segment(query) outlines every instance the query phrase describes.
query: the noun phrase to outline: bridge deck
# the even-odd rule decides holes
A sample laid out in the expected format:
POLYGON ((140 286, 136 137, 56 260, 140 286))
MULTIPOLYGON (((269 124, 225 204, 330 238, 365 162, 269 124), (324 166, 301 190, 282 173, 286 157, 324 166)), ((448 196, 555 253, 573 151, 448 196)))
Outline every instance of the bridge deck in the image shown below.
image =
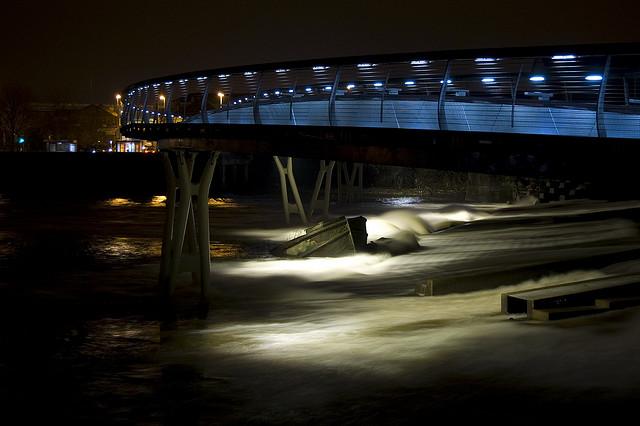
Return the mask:
POLYGON ((176 146, 244 152, 269 152, 292 155, 464 170, 557 176, 603 174, 620 170, 617 163, 635 157, 640 136, 640 45, 636 44, 482 50, 331 59, 219 69, 149 80, 128 87, 122 106, 122 133, 128 136, 149 139, 183 139, 160 144, 165 148, 176 146), (434 160, 432 156, 444 154, 450 158, 434 160), (603 163, 604 158, 616 163, 616 167, 603 163))

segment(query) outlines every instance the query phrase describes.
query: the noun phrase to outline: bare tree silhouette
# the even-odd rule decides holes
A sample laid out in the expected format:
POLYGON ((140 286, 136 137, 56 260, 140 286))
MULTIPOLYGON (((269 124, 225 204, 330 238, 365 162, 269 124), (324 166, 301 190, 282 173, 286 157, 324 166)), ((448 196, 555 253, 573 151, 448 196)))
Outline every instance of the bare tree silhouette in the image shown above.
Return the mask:
POLYGON ((13 151, 17 150, 17 137, 27 130, 29 119, 29 106, 32 99, 31 91, 26 87, 18 83, 10 83, 3 85, 0 89, 0 126, 1 144, 0 149, 5 150, 13 151))

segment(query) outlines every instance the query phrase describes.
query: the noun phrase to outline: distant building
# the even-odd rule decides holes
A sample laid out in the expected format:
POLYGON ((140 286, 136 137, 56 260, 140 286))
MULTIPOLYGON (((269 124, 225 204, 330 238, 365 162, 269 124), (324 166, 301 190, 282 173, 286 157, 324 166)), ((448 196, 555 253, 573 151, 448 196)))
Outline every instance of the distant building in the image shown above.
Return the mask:
POLYGON ((122 152, 151 153, 157 151, 157 141, 150 141, 134 139, 124 139, 120 140, 114 141, 115 147, 115 152, 122 152))
POLYGON ((46 150, 48 152, 77 152, 77 144, 75 141, 63 140, 51 140, 45 142, 46 150))
POLYGON ((34 134, 33 139, 40 139, 43 143, 39 150, 49 150, 47 141, 73 141, 77 143, 77 151, 108 151, 116 140, 120 139, 119 128, 119 118, 116 106, 89 104, 41 103, 32 103, 31 108, 31 127, 34 134))

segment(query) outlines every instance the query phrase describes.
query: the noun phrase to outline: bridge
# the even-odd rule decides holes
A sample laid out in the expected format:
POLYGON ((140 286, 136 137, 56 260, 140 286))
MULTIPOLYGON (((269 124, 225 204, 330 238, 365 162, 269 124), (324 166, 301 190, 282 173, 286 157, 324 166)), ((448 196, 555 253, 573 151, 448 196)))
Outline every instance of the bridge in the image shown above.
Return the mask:
MULTIPOLYGON (((209 252, 197 248, 209 246, 207 198, 218 152, 272 153, 280 174, 285 217, 297 212, 303 221, 320 205, 326 215, 335 160, 527 176, 617 179, 635 172, 640 146, 640 44, 591 45, 472 50, 351 57, 246 66, 203 71, 152 79, 131 85, 124 91, 121 119, 123 136, 156 140, 165 154, 169 194, 161 276, 170 294, 179 270, 193 271, 205 294, 209 272, 209 252), (322 161, 310 208, 305 212, 294 178, 292 157, 316 158, 322 161), (289 188, 296 203, 289 204, 289 188), (288 156, 286 164, 278 156, 288 156), (319 198, 324 184, 324 199, 319 198)), ((356 164, 352 170, 338 168, 344 175, 344 185, 352 189, 361 171, 356 164)))

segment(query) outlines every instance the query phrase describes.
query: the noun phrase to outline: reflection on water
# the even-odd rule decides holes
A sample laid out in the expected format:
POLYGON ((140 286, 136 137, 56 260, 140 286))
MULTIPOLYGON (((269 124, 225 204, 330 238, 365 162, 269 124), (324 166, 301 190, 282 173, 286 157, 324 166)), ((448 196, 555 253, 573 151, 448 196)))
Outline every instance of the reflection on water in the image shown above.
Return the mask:
POLYGON ((151 207, 165 207, 166 205, 166 201, 167 197, 163 195, 157 195, 152 197, 151 201, 150 201, 146 204, 151 207))
POLYGON ((136 206, 140 204, 138 203, 126 198, 114 198, 104 201, 104 205, 111 207, 121 207, 136 206))
MULTIPOLYGON (((635 262, 609 270, 585 270, 552 275, 499 289, 426 298, 412 297, 414 282, 434 273, 469 271, 587 254, 638 243, 637 224, 628 218, 550 221, 551 211, 561 212, 561 207, 497 209, 504 206, 451 206, 415 204, 400 210, 394 202, 374 211, 359 211, 370 220, 370 239, 393 236, 400 231, 411 233, 421 245, 418 251, 404 255, 364 254, 349 257, 287 260, 273 258, 268 252, 276 243, 300 232, 301 227, 284 227, 279 201, 211 199, 212 306, 207 320, 198 319, 189 309, 194 290, 189 274, 180 275, 178 320, 161 329, 156 298, 164 200, 161 196, 139 202, 120 199, 52 212, 49 206, 0 205, 0 214, 11 215, 11 222, 0 222, 0 254, 8 259, 0 268, 9 268, 12 274, 0 274, 0 281, 9 280, 13 291, 0 293, 0 312, 10 320, 1 322, 0 363, 0 396, 22 392, 47 407, 42 412, 76 416, 87 424, 108 418, 112 422, 145 424, 290 423, 326 418, 325 423, 363 423, 361 415, 377 415, 379 406, 367 406, 380 392, 397 393, 399 389, 419 389, 407 408, 430 407, 434 395, 468 402, 469 379, 483 394, 500 377, 508 382, 505 391, 486 394, 490 400, 516 400, 513 390, 520 386, 541 387, 551 399, 572 397, 597 389, 592 395, 620 393, 626 399, 637 389, 640 318, 637 310, 603 316, 598 321, 577 320, 560 327, 534 327, 500 315, 500 293, 639 269, 635 262), (461 383, 457 393, 443 394, 442 383, 450 385, 455 375, 461 383), (458 224, 470 224, 448 232, 437 231, 458 224), (26 272, 38 269, 43 273, 35 278, 26 272), (513 222, 491 225, 499 217, 513 222)), ((391 397, 378 404, 388 413, 401 398, 391 397)), ((605 207, 583 204, 573 208, 591 211, 605 207)), ((402 419, 406 412, 398 410, 393 418, 402 419)), ((561 213, 570 218, 571 207, 561 213)))
POLYGON ((211 257, 215 259, 237 259, 246 257, 248 253, 242 245, 235 243, 212 242, 210 245, 210 249, 211 257))
POLYGON ((83 334, 79 350, 84 356, 101 358, 112 357, 114 353, 124 357, 134 354, 141 354, 157 349, 160 343, 159 323, 155 321, 145 321, 134 318, 124 319, 104 319, 97 321, 89 321, 86 326, 86 330, 83 334))
MULTIPOLYGON (((0 204, 0 217, 10 215, 10 220, 0 223, 0 270, 8 268, 18 277, 22 271, 32 275, 39 270, 31 267, 34 258, 51 270, 90 270, 110 265, 114 266, 141 263, 158 262, 161 255, 162 235, 166 198, 163 194, 146 201, 137 201, 127 198, 113 198, 99 202, 87 202, 79 204, 52 204, 48 202, 24 205, 4 200, 5 204, 0 204)), ((262 244, 250 245, 244 237, 219 239, 225 227, 217 228, 222 212, 229 212, 229 218, 235 217, 238 211, 245 211, 246 207, 231 198, 209 199, 213 238, 209 247, 213 259, 236 259, 254 255, 261 257, 268 253, 268 247, 262 244)))
POLYGON ((127 237, 114 237, 112 238, 100 238, 95 240, 92 245, 92 251, 97 258, 106 259, 113 261, 126 261, 139 260, 145 258, 158 258, 161 254, 161 242, 156 239, 131 238, 127 237))
POLYGON ((235 208, 239 207, 237 203, 232 199, 228 198, 209 198, 208 203, 209 206, 214 206, 218 208, 235 208))

